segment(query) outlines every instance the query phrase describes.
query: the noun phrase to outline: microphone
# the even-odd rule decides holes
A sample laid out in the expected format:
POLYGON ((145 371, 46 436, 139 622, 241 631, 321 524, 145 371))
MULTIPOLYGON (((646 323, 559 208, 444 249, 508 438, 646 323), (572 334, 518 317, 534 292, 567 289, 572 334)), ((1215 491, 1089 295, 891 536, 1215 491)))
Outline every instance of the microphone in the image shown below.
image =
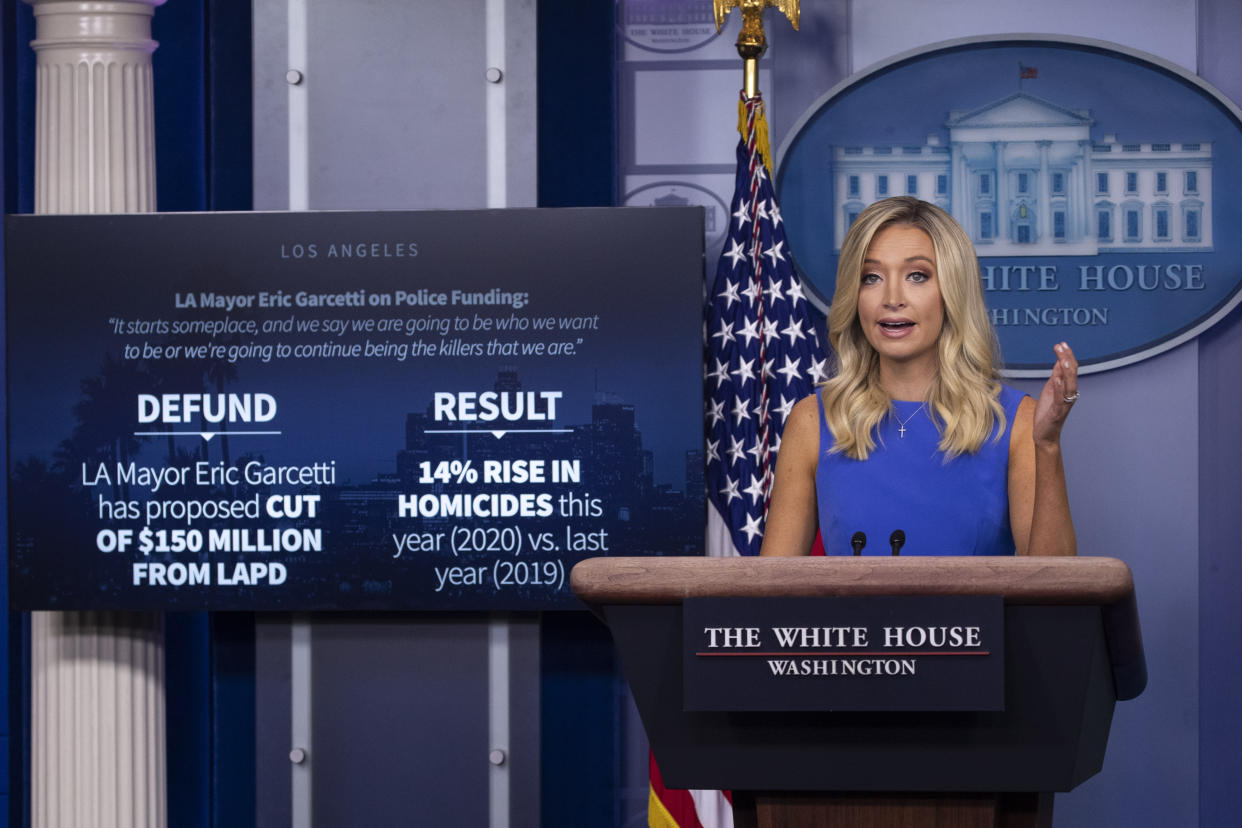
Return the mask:
POLYGON ((853 535, 850 542, 854 556, 860 556, 867 543, 866 535, 861 531, 856 531, 853 535))
POLYGON ((889 540, 892 550, 892 556, 898 556, 902 547, 907 539, 903 530, 898 529, 891 533, 889 540))

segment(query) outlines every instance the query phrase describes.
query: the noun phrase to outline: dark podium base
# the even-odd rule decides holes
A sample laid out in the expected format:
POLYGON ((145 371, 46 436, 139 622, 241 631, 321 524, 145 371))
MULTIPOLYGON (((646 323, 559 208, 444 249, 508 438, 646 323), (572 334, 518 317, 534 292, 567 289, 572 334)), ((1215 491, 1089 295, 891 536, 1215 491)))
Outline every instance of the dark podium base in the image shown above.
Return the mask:
POLYGON ((575 565, 571 579, 575 593, 610 627, 666 787, 733 790, 737 828, 1051 828, 1053 792, 1070 791, 1100 770, 1116 700, 1137 697, 1147 680, 1131 574, 1123 562, 1109 558, 864 557, 824 559, 688 558, 594 558, 575 565), (1005 705, 1002 711, 790 711, 779 708, 747 711, 685 710, 683 603, 692 598, 770 598, 869 596, 883 608, 888 597, 905 595, 999 595, 1005 599, 1005 705))
POLYGON ((983 794, 979 793, 863 793, 841 792, 772 793, 734 791, 734 828, 1050 828, 1052 823, 1052 793, 983 794))

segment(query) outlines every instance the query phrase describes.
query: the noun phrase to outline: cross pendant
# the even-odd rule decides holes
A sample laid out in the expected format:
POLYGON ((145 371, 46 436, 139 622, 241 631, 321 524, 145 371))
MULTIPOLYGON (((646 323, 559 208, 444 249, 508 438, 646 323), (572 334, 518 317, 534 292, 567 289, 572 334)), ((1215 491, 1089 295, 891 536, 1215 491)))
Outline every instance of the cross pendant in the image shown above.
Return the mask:
POLYGON ((899 435, 903 440, 906 430, 905 424, 901 424, 899 428, 899 435))

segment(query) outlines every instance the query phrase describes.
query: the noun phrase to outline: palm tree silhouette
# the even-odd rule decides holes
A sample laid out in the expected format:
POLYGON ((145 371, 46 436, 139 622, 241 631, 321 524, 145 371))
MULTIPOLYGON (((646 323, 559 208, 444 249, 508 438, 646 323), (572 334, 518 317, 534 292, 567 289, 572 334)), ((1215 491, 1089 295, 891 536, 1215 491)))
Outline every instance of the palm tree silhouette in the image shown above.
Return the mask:
MULTIPOLYGON (((63 462, 65 449, 74 451, 79 459, 91 458, 116 465, 126 465, 147 439, 134 434, 135 414, 138 394, 151 391, 155 383, 151 375, 135 362, 115 359, 111 354, 105 354, 99 375, 81 380, 81 398, 71 407, 76 423, 67 446, 63 442, 59 454, 63 462)), ((119 481, 119 475, 113 475, 113 492, 115 499, 129 498, 128 484, 119 481)))
MULTIPOLYGON (((163 361, 159 368, 158 388, 161 393, 188 394, 197 394, 203 392, 203 366, 201 360, 177 359, 163 361)), ((169 433, 167 439, 168 465, 173 466, 182 452, 176 448, 173 432, 177 430, 176 425, 170 423, 165 425, 169 433)))

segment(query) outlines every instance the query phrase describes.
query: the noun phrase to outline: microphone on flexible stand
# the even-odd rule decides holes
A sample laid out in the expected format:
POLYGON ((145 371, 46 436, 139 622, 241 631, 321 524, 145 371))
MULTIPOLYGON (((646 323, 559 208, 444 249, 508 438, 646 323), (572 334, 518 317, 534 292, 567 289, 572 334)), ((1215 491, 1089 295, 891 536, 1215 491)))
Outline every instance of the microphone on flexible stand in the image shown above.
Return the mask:
POLYGON ((850 544, 853 549, 854 556, 860 556, 867 543, 866 535, 861 531, 856 531, 851 538, 850 544))
POLYGON ((902 547, 906 541, 906 537, 903 530, 897 529, 892 532, 889 539, 892 551, 892 556, 898 556, 902 547))

